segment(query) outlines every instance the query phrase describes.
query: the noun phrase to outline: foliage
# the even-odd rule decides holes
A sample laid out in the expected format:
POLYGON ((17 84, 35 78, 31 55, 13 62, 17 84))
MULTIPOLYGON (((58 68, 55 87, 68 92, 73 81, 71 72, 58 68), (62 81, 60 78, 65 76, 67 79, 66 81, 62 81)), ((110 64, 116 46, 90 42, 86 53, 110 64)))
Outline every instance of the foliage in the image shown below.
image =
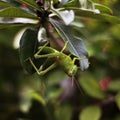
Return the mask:
POLYGON ((120 108, 120 86, 119 88, 120 81, 119 72, 120 68, 119 57, 120 59, 119 48, 120 41, 119 34, 119 25, 120 21, 119 16, 119 6, 116 5, 120 3, 119 0, 106 2, 105 0, 53 0, 0 0, 0 52, 1 58, 0 63, 1 67, 0 72, 0 90, 1 88, 0 104, 3 114, 0 115, 0 120, 17 119, 26 120, 24 119, 36 120, 40 119, 45 120, 62 120, 103 120, 110 119, 119 120, 120 118, 119 112, 120 108), (22 31, 20 38, 20 45, 19 52, 20 62, 18 57, 14 54, 18 53, 18 50, 14 50, 12 46, 15 36, 22 31), (35 69, 46 72, 43 76, 38 75, 35 69), (39 59, 35 58, 36 52, 40 55, 39 59), (56 64, 58 65, 53 69, 49 66, 56 64), (73 67, 77 67, 77 71, 73 72, 73 67), (24 69, 25 71, 21 68, 21 64, 24 69), (34 65, 32 65, 30 61, 32 61, 34 65), (45 55, 47 57, 40 57, 45 55), (65 42, 66 46, 63 46, 65 42))

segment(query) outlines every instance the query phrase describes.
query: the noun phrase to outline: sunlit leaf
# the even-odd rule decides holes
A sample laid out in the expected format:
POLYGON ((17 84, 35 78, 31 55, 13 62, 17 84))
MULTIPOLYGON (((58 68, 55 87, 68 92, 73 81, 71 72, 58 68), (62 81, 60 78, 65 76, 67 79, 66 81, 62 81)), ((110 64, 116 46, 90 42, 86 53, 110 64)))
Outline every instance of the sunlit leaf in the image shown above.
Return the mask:
POLYGON ((120 110, 120 92, 116 95, 115 100, 117 105, 120 110))
POLYGON ((100 12, 111 14, 113 13, 111 9, 108 7, 104 5, 92 2, 93 1, 79 0, 72 0, 70 1, 63 5, 63 6, 67 8, 72 7, 79 8, 77 9, 81 8, 89 11, 94 11, 98 9, 100 12))
POLYGON ((85 76, 81 77, 80 82, 81 86, 83 89, 89 96, 94 97, 100 99, 104 99, 105 98, 105 94, 101 89, 99 83, 96 81, 97 80, 90 75, 88 74, 85 76))
POLYGON ((73 21, 75 17, 74 12, 73 10, 69 10, 68 12, 68 10, 60 11, 56 9, 52 9, 52 12, 58 16, 59 18, 63 20, 66 25, 68 25, 73 21))
POLYGON ((74 36, 72 32, 70 31, 71 29, 70 27, 65 25, 62 23, 56 21, 52 19, 50 21, 57 31, 64 41, 67 42, 68 40, 69 44, 68 42, 68 47, 71 53, 78 57, 79 59, 80 57, 80 62, 81 70, 84 70, 88 68, 89 66, 88 59, 86 58, 88 55, 88 53, 86 47, 84 45, 83 40, 82 42, 81 38, 75 37, 74 36))
POLYGON ((87 106, 89 107, 84 108, 81 113, 79 117, 79 120, 99 120, 101 116, 101 110, 99 106, 87 106))
POLYGON ((41 103, 43 105, 47 104, 46 103, 44 98, 39 94, 35 92, 34 92, 30 94, 32 95, 30 96, 34 99, 35 99, 41 103))
POLYGON ((120 91, 120 80, 115 80, 113 81, 109 84, 108 89, 114 91, 120 91))
POLYGON ((33 14, 27 13, 27 12, 15 7, 8 7, 8 8, 0 10, 0 17, 13 18, 17 17, 20 18, 28 18, 37 19, 37 16, 33 14))

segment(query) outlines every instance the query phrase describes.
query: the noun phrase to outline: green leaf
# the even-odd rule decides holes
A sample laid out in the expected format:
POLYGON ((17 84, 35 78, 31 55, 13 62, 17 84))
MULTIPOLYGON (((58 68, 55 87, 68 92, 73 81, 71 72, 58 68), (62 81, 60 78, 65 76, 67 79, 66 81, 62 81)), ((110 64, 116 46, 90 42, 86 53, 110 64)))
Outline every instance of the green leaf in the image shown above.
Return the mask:
POLYGON ((86 74, 82 77, 81 76, 80 83, 80 84, 83 89, 89 96, 94 97, 100 99, 104 99, 105 98, 105 94, 101 89, 99 84, 96 80, 96 79, 91 76, 92 75, 86 74))
POLYGON ((15 23, 11 23, 5 24, 7 23, 3 23, 1 24, 0 22, 0 29, 8 28, 9 26, 9 28, 12 27, 17 27, 21 26, 25 27, 32 26, 32 24, 25 24, 15 23))
POLYGON ((81 70, 84 70, 88 68, 89 66, 88 59, 86 58, 88 55, 88 53, 86 47, 84 45, 83 40, 82 42, 81 38, 74 37, 73 33, 69 30, 71 30, 71 27, 69 26, 67 26, 61 22, 59 22, 55 20, 51 19, 50 21, 57 31, 58 33, 66 43, 68 40, 69 44, 68 42, 68 48, 72 54, 78 57, 79 59, 80 57, 80 62, 81 70))
POLYGON ((117 17, 111 15, 99 13, 96 13, 96 11, 88 10, 87 9, 85 10, 79 8, 75 8, 71 7, 72 8, 65 8, 67 9, 71 9, 75 11, 75 15, 78 16, 89 18, 96 19, 109 22, 112 23, 116 23, 120 24, 120 19, 117 17))
POLYGON ((17 2, 16 0, 3 0, 7 3, 8 3, 13 6, 19 7, 23 4, 17 2))
POLYGON ((7 27, 11 27, 22 26, 22 24, 0 24, 0 29, 7 28, 7 27))
POLYGON ((77 28, 79 28, 78 32, 81 28, 84 28, 85 26, 80 19, 80 17, 75 17, 74 21, 69 25, 72 26, 76 29, 77 28))
POLYGON ((37 19, 37 16, 33 14, 28 13, 25 11, 15 7, 10 7, 0 10, 0 17, 13 18, 17 17, 18 18, 28 18, 37 19))
POLYGON ((94 3, 95 8, 100 10, 100 12, 111 14, 113 14, 112 10, 108 7, 101 4, 94 3))
POLYGON ((73 110, 72 112, 72 107, 68 104, 64 104, 66 105, 61 105, 57 110, 58 114, 58 118, 61 118, 59 119, 57 120, 71 120, 72 114, 73 110), (66 113, 67 113, 67 114, 66 115, 66 113))
POLYGON ((23 26, 9 27, 5 26, 8 28, 4 29, 0 29, 0 44, 8 46, 12 48, 13 46, 13 42, 16 35, 17 33, 18 35, 18 33, 22 28, 23 30, 23 26))
POLYGON ((46 103, 42 96, 39 94, 35 92, 32 92, 31 95, 31 97, 39 102, 43 105, 47 104, 46 103))
POLYGON ((24 3, 29 6, 33 8, 33 9, 40 10, 41 11, 40 7, 36 4, 35 0, 17 0, 18 2, 23 3, 24 3))
POLYGON ((120 80, 115 80, 113 81, 109 84, 108 89, 114 91, 120 91, 120 80))
POLYGON ((120 92, 118 93, 117 94, 115 98, 116 103, 119 109, 120 109, 120 92))
POLYGON ((90 0, 79 0, 80 4, 81 4, 81 8, 88 9, 93 9, 94 5, 93 7, 93 2, 90 0))
POLYGON ((81 113, 79 117, 79 120, 99 120, 101 116, 101 110, 99 106, 87 106, 89 107, 84 108, 81 113))
POLYGON ((6 2, 0 1, 0 9, 7 8, 5 7, 10 7, 11 5, 10 4, 6 2))
POLYGON ((63 7, 69 8, 70 7, 74 7, 79 9, 80 8, 90 11, 93 11, 98 9, 100 12, 105 13, 112 14, 113 13, 111 9, 108 7, 104 5, 92 2, 91 0, 87 1, 83 1, 83 0, 82 1, 78 0, 72 0, 63 5, 63 7))
POLYGON ((59 0, 53 0, 53 4, 55 4, 59 3, 59 0))

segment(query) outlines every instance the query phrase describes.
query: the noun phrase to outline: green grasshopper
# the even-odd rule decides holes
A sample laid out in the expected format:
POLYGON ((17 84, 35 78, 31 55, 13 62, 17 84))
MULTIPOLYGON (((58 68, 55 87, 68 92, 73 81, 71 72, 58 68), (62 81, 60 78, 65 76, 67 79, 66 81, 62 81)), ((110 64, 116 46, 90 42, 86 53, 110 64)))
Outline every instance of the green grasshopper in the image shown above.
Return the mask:
MULTIPOLYGON (((58 65, 63 68, 64 72, 67 73, 68 76, 71 77, 72 81, 72 86, 74 82, 76 86, 80 92, 81 94, 81 88, 79 83, 77 79, 78 75, 77 77, 78 74, 77 74, 79 70, 79 68, 75 63, 76 60, 80 60, 80 59, 76 57, 72 59, 69 55, 64 54, 63 51, 64 51, 66 47, 68 42, 66 42, 65 45, 61 51, 57 51, 57 50, 51 47, 47 46, 47 44, 46 44, 43 46, 38 47, 38 52, 34 54, 34 58, 36 59, 47 58, 53 58, 54 62, 54 63, 44 70, 43 71, 43 67, 41 64, 41 66, 38 70, 37 68, 34 64, 32 60, 29 58, 31 64, 34 68, 36 70, 37 74, 42 76, 43 75, 47 73, 49 71, 53 69, 58 65), (44 55, 43 53, 44 51, 44 55)), ((85 59, 84 57, 83 59, 85 59)))
POLYGON ((36 67, 31 59, 29 59, 32 65, 36 71, 39 75, 43 75, 47 73, 49 71, 56 67, 58 65, 62 67, 66 74, 67 73, 70 77, 74 78, 74 77, 77 73, 79 68, 76 64, 75 66, 75 61, 78 59, 79 61, 79 58, 76 57, 72 59, 69 55, 64 54, 63 51, 64 51, 66 47, 68 42, 66 42, 65 45, 61 51, 57 51, 57 50, 51 47, 45 46, 48 44, 46 44, 43 46, 38 47, 38 52, 34 54, 34 58, 36 59, 47 58, 52 58, 56 61, 46 69, 44 71, 41 65, 40 69, 36 69, 38 68, 36 67), (41 52, 44 52, 44 54, 41 54, 41 52))

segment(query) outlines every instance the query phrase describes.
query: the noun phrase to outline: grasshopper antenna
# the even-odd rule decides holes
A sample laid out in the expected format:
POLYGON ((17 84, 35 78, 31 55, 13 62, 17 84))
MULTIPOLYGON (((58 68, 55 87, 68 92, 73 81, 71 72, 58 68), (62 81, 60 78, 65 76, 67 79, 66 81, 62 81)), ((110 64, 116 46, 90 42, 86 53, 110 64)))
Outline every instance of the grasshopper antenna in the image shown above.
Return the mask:
POLYGON ((72 77, 72 86, 75 85, 78 90, 80 94, 84 95, 83 91, 81 87, 77 77, 73 76, 72 77))

